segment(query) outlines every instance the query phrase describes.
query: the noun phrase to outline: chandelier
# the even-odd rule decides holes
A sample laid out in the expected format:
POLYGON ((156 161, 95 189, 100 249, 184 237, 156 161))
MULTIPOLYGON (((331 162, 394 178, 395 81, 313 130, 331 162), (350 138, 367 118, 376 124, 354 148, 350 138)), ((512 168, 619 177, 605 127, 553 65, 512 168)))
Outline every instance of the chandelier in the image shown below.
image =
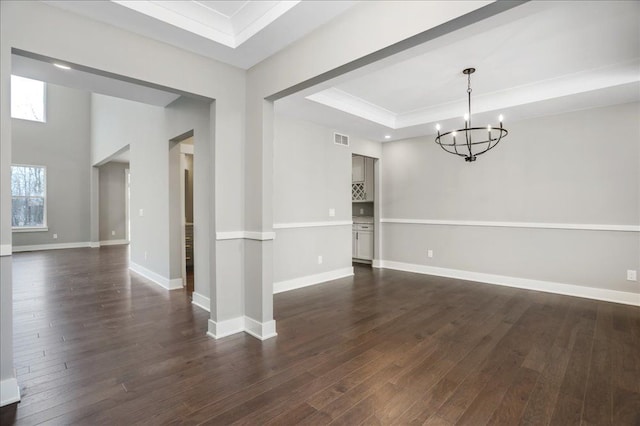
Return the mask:
POLYGON ((474 162, 478 156, 492 149, 500 142, 502 138, 507 136, 508 132, 503 126, 503 116, 499 115, 499 127, 495 128, 490 125, 486 127, 472 127, 471 122, 471 95, 472 91, 470 82, 471 74, 475 72, 475 68, 468 68, 463 70, 463 74, 467 75, 468 81, 468 86, 467 90, 468 98, 468 111, 464 116, 464 120, 465 124, 464 128, 451 131, 441 134, 439 124, 436 125, 437 135, 435 142, 448 153, 464 157, 466 162, 474 162))

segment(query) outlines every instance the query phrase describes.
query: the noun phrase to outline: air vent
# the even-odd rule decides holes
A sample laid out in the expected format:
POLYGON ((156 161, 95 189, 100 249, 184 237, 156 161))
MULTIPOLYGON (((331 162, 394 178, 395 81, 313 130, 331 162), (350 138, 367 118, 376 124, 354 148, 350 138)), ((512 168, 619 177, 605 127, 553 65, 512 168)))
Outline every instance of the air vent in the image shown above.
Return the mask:
POLYGON ((334 133, 334 143, 338 145, 349 146, 349 137, 346 135, 341 134, 337 133, 334 133))

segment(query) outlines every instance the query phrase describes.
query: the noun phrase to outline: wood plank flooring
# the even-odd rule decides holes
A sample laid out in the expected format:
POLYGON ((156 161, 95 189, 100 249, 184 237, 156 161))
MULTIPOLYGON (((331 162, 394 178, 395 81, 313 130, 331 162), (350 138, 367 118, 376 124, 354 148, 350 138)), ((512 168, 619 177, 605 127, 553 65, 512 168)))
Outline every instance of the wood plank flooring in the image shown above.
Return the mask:
POLYGON ((436 277, 356 266, 356 276, 274 296, 278 337, 262 342, 243 333, 216 341, 206 336, 208 313, 191 304, 187 291, 167 291, 127 271, 127 248, 113 247, 22 253, 13 255, 14 293, 15 364, 23 401, 1 409, 1 425, 66 424, 91 425, 157 424, 320 425, 328 424, 463 425, 640 425, 640 308, 436 277))

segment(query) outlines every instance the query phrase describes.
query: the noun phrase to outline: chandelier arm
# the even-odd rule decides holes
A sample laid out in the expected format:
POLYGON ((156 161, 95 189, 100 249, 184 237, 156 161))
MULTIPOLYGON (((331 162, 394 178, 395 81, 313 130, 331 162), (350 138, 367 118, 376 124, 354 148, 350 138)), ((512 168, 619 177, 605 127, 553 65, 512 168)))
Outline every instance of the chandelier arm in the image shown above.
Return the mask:
POLYGON ((448 144, 444 144, 438 143, 438 144, 445 152, 456 155, 464 157, 465 155, 458 153, 456 148, 455 145, 448 144), (446 146, 454 146, 455 152, 444 147, 446 146))
POLYGON ((501 130, 500 135, 495 143, 496 144, 494 144, 485 150, 475 155, 479 155, 483 154, 497 146, 499 142, 500 142, 502 138, 507 136, 508 132, 506 129, 502 129, 501 127, 501 130), (504 134, 501 132, 504 131, 504 134))

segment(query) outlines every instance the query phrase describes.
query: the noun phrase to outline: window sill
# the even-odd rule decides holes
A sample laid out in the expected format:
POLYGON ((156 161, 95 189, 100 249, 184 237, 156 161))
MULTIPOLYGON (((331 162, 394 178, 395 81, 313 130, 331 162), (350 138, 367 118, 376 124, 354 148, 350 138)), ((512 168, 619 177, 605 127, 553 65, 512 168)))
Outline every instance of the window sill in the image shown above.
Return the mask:
POLYGON ((48 227, 22 227, 18 228, 12 228, 12 232, 16 233, 29 232, 46 232, 48 231, 48 227))

